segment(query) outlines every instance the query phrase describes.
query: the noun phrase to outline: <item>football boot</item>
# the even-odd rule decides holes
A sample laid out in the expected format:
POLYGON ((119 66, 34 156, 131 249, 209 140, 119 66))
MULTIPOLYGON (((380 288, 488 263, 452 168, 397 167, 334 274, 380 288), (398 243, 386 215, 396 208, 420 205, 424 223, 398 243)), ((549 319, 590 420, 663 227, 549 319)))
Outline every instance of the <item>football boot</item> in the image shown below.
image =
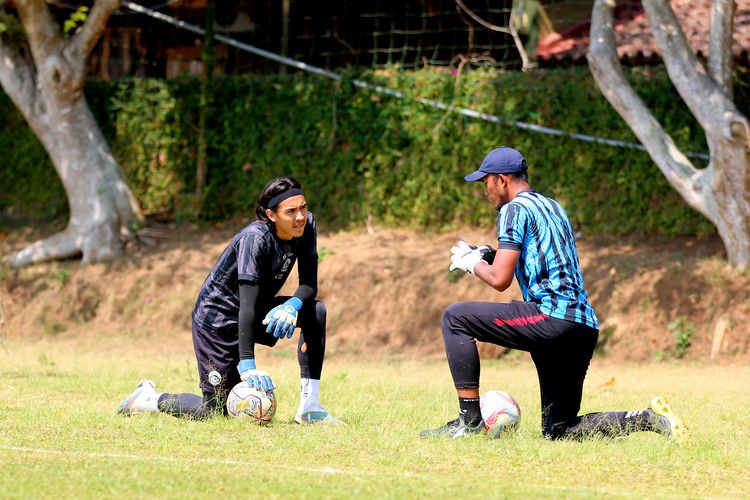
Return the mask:
POLYGON ((453 438, 484 434, 486 431, 484 420, 480 419, 479 421, 472 425, 465 422, 462 417, 448 422, 443 426, 433 429, 420 432, 420 436, 424 438, 429 437, 441 437, 443 436, 453 438))
POLYGON ((128 416, 136 413, 157 411, 157 404, 158 394, 156 391, 156 387, 154 382, 150 380, 143 380, 138 385, 134 391, 127 397, 122 400, 118 406, 117 413, 128 416))

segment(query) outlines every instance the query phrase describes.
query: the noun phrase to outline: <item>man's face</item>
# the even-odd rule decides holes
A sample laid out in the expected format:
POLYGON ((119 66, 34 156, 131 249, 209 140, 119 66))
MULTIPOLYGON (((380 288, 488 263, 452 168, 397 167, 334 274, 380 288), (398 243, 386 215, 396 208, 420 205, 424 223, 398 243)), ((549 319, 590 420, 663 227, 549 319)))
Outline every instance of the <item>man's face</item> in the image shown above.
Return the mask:
POLYGON ((269 219, 275 223, 277 236, 283 240, 289 240, 295 237, 300 237, 303 235, 307 219, 307 204, 303 195, 297 195, 289 198, 283 201, 273 210, 267 209, 266 213, 269 219))
POLYGON ((503 205, 507 204, 510 200, 507 178, 501 174, 488 174, 483 179, 485 186, 485 194, 487 198, 497 210, 500 210, 503 205))

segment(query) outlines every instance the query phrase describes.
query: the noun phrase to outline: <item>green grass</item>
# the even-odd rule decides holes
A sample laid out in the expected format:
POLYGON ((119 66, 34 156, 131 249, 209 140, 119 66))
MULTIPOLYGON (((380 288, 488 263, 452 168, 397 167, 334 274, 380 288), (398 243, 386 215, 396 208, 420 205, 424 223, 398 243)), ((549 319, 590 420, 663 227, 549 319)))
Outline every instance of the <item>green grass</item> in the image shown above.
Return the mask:
POLYGON ((297 367, 293 352, 287 345, 259 352, 259 357, 278 385, 279 410, 271 427, 263 428, 223 417, 206 422, 185 421, 159 414, 123 418, 113 413, 119 400, 133 389, 141 378, 154 378, 161 390, 195 392, 197 382, 188 338, 169 339, 156 346, 137 337, 112 341, 97 339, 62 339, 25 345, 13 338, 0 345, 0 498, 203 497, 246 498, 455 497, 486 498, 713 497, 734 498, 750 496, 750 432, 747 425, 750 403, 747 393, 750 367, 673 364, 625 365, 593 364, 586 383, 582 412, 644 408, 652 394, 665 394, 690 426, 694 441, 690 447, 676 447, 655 434, 642 433, 618 440, 594 440, 582 443, 545 441, 540 435, 537 379, 532 364, 523 355, 512 361, 484 362, 482 378, 483 390, 497 388, 513 393, 524 413, 520 431, 509 439, 420 440, 418 431, 452 419, 458 410, 446 364, 440 361, 378 359, 360 360, 333 356, 326 365, 322 390, 323 403, 350 424, 344 428, 301 427, 292 423, 297 401, 297 367))

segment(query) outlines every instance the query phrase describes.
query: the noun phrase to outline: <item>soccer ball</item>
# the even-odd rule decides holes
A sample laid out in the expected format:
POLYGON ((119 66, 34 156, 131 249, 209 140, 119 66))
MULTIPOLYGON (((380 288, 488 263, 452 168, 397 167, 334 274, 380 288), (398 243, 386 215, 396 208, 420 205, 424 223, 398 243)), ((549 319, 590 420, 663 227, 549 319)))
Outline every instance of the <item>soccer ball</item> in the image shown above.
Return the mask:
POLYGON ((498 438, 506 436, 512 433, 518 428, 521 418, 521 412, 520 407, 516 401, 510 394, 497 390, 491 390, 480 395, 480 403, 481 415, 484 420, 488 438, 498 438))
POLYGON ((226 404, 229 415, 237 418, 248 419, 262 425, 268 425, 275 415, 277 404, 273 391, 264 391, 253 388, 243 381, 234 386, 228 395, 226 404))

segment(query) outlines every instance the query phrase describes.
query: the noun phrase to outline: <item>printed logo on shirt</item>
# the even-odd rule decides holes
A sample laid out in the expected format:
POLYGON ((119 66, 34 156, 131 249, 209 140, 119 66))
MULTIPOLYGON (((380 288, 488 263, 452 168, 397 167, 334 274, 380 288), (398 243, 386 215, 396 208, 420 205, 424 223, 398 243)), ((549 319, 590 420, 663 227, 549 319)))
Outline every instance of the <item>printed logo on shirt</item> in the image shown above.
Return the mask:
POLYGON ((289 268, 291 266, 292 258, 294 255, 291 251, 283 255, 282 259, 284 261, 279 273, 274 277, 277 279, 283 279, 289 268))

